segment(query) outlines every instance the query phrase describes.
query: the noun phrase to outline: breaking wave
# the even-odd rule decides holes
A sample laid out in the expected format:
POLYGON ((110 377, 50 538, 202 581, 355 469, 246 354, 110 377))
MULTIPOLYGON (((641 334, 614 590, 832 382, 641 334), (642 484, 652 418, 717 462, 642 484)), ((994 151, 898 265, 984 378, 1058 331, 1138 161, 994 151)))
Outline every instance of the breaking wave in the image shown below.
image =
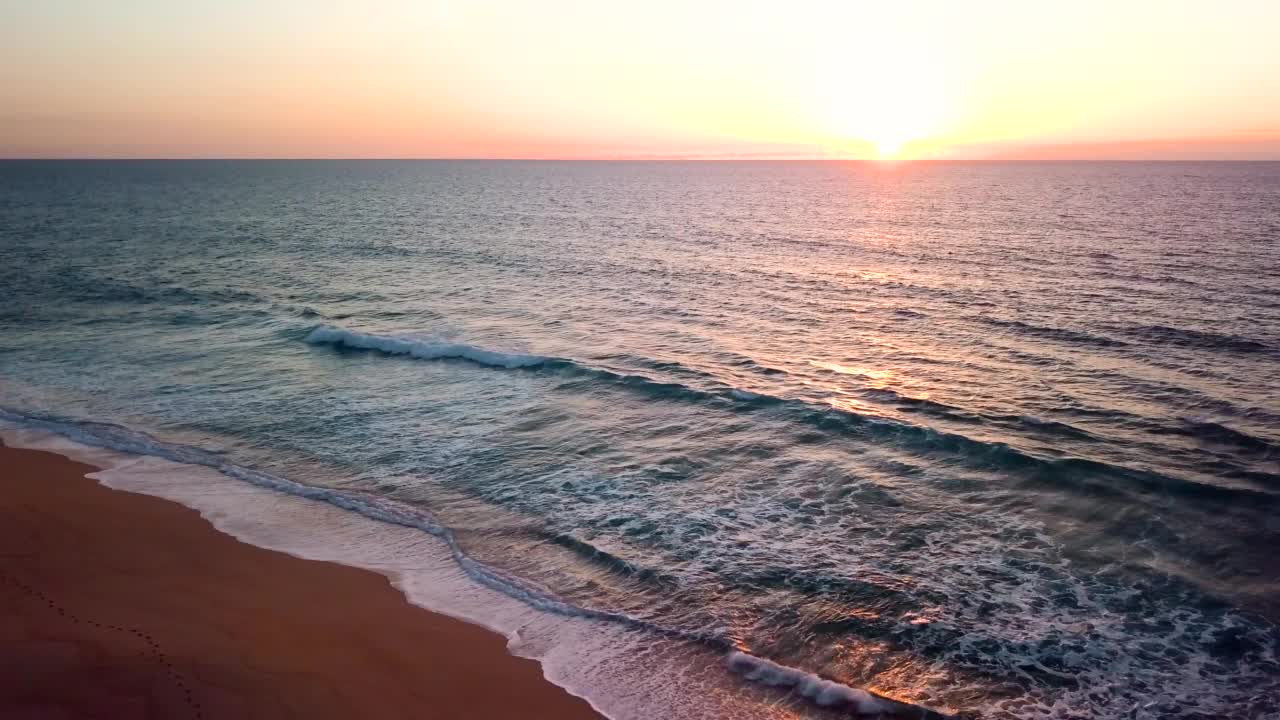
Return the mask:
POLYGON ((483 349, 468 345, 407 337, 384 336, 354 332, 326 325, 322 325, 312 330, 305 338, 306 343, 318 345, 332 345, 356 349, 373 350, 392 355, 403 355, 425 360, 448 359, 462 359, 484 365, 511 369, 532 367, 567 362, 541 356, 501 352, 483 349))
POLYGON ((915 718, 922 720, 944 720, 949 716, 927 709, 898 702, 867 691, 825 679, 815 674, 780 664, 740 651, 732 651, 727 655, 726 662, 730 670, 740 674, 748 680, 772 687, 785 688, 821 707, 842 710, 854 715, 882 717, 887 714, 894 717, 915 718))
MULTIPOLYGON (((1270 493, 1254 489, 1206 483, 1140 468, 1132 468, 1086 457, 1061 456, 1047 457, 1001 442, 993 442, 888 417, 861 413, 840 407, 742 389, 721 383, 710 383, 704 388, 588 366, 567 358, 505 352, 427 338, 368 334, 322 325, 311 330, 303 340, 309 344, 336 346, 425 360, 463 360, 494 368, 550 372, 569 377, 604 383, 656 399, 701 404, 718 404, 743 411, 776 408, 789 420, 818 428, 823 432, 867 438, 919 454, 944 453, 972 468, 992 468, 1016 472, 1033 481, 1083 493, 1116 494, 1123 489, 1136 493, 1174 494, 1216 501, 1245 500, 1270 504, 1278 499, 1270 493)), ((873 394, 887 395, 896 403, 929 410, 931 414, 958 416, 947 405, 909 398, 893 392, 875 390, 873 394)), ((1018 418, 992 418, 993 421, 1017 421, 1037 431, 1056 430, 1064 433, 1068 426, 1018 418)))

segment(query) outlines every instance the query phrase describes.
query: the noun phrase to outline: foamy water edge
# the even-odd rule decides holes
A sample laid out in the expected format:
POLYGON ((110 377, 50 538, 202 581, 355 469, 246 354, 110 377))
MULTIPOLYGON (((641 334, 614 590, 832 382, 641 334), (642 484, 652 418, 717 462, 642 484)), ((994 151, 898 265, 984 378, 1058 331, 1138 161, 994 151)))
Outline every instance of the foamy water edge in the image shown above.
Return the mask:
MULTIPOLYGON (((332 534, 359 522, 376 523, 324 504, 239 482, 209 468, 80 444, 49 431, 35 430, 0 419, 0 436, 9 447, 53 452, 72 460, 101 468, 85 476, 115 490, 152 496, 176 502, 196 511, 214 527, 244 543, 306 560, 331 562, 383 574, 410 604, 499 633, 505 637, 510 654, 540 661, 547 680, 591 704, 600 714, 615 717, 564 678, 550 672, 545 658, 527 652, 519 628, 503 614, 474 612, 479 605, 465 602, 474 594, 494 595, 486 600, 496 601, 501 594, 476 587, 476 583, 463 582, 441 541, 407 528, 388 527, 405 535, 412 533, 415 567, 398 566, 392 561, 379 561, 362 553, 338 550, 332 534), (320 523, 301 522, 298 513, 279 512, 279 504, 293 505, 293 510, 305 510, 306 520, 320 523), (267 526, 261 522, 267 515, 286 526, 267 526), (449 592, 430 592, 431 585, 448 588, 449 592), (425 570, 432 572, 430 579, 412 575, 425 570)), ((392 545, 403 551, 405 545, 392 545)))
MULTIPOLYGON (((410 604, 503 634, 510 654, 540 662, 544 677, 612 720, 638 720, 656 715, 683 720, 724 713, 761 712, 759 702, 777 703, 777 689, 821 707, 839 709, 854 715, 945 717, 923 708, 907 705, 733 649, 701 670, 686 674, 651 653, 647 643, 628 632, 628 618, 565 606, 564 613, 552 597, 513 597, 509 588, 493 587, 505 579, 499 574, 487 583, 484 574, 496 572, 462 556, 447 534, 390 519, 383 520, 319 495, 327 490, 303 485, 318 497, 269 486, 262 477, 295 484, 263 473, 261 478, 241 477, 227 467, 258 474, 235 465, 217 468, 80 442, 53 428, 32 426, 53 423, 0 411, 0 438, 10 447, 49 451, 101 469, 86 476, 109 488, 171 500, 196 511, 216 528, 244 543, 307 560, 331 562, 383 574, 410 604), (733 676, 749 680, 753 684, 734 684, 733 676)), ((685 650, 691 655, 710 650, 691 642, 685 650)))

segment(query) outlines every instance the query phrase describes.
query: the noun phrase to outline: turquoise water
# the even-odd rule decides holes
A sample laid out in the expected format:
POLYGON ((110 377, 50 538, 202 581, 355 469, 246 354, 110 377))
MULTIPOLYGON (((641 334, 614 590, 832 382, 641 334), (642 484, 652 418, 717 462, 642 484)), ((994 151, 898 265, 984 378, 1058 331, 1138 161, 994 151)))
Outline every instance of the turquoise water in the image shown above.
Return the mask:
MULTIPOLYGON (((995 718, 1195 718, 1280 716, 1280 567, 1273 556, 1280 531, 1280 163, 997 164, 389 162, 0 162, 0 289, 0 403, 4 416, 112 447, 206 465, 446 537, 467 572, 544 612, 624 629, 659 656, 667 643, 695 644, 719 658, 724 692, 765 684, 761 711, 804 717, 869 708, 850 687, 945 712, 995 718)), ((702 716, 715 713, 714 700, 688 698, 702 716)))

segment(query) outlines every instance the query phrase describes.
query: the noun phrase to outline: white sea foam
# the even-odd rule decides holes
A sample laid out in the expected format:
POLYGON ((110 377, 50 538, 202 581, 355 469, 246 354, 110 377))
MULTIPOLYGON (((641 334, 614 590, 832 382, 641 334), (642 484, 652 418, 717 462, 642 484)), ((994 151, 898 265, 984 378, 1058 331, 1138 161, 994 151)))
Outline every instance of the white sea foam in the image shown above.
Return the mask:
POLYGON ((389 336, 355 332, 322 324, 314 329, 305 337, 305 342, 318 345, 325 344, 358 349, 374 350, 393 355, 403 355, 425 360, 446 359, 463 359, 485 365, 510 369, 528 367, 536 367, 553 361, 555 359, 536 355, 502 352, 480 348, 465 344, 445 342, 428 338, 389 336))
POLYGON ((88 475, 111 488, 165 498, 195 509, 218 529, 244 542, 306 559, 334 562, 382 573, 415 605, 486 627, 507 636, 512 654, 539 660, 548 679, 587 700, 600 712, 615 720, 638 720, 656 717, 684 720, 714 716, 749 716, 779 699, 768 688, 787 688, 819 705, 856 707, 858 712, 889 712, 894 705, 861 691, 743 653, 730 655, 730 666, 758 684, 759 690, 733 682, 714 660, 718 651, 699 643, 654 633, 627 632, 645 624, 623 615, 576 607, 527 582, 467 557, 449 530, 423 511, 359 493, 309 486, 226 462, 204 450, 165 443, 118 426, 76 423, 30 417, 0 409, 0 435, 9 446, 48 450, 104 469, 88 475))
POLYGON ((732 651, 726 659, 730 669, 741 674, 749 680, 773 687, 788 688, 824 707, 842 706, 857 714, 872 715, 893 711, 891 704, 866 691, 824 679, 812 673, 783 665, 739 651, 732 651))
POLYGON ((202 466, 229 477, 272 491, 328 504, 373 520, 423 531, 443 541, 457 563, 473 580, 537 609, 562 615, 609 621, 631 626, 643 624, 625 615, 581 608, 561 600, 545 589, 472 559, 462 550, 452 532, 438 522, 424 509, 404 505, 369 494, 301 484, 281 477, 223 461, 219 456, 200 449, 159 441, 144 434, 113 425, 87 425, 28 417, 0 409, 0 420, 53 432, 75 442, 97 448, 151 457, 189 466, 202 466))

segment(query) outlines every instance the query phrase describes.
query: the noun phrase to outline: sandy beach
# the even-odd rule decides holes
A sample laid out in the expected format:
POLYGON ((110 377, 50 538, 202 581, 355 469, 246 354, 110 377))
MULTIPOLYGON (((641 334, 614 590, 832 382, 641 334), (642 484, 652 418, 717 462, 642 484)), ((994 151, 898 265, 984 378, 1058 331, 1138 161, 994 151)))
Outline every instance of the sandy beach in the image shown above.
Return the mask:
POLYGON ((537 662, 508 655, 503 637, 484 629, 412 606, 382 575, 329 563, 304 560, 241 543, 215 529, 194 511, 167 500, 108 489, 83 476, 97 469, 48 452, 0 447, 0 716, 13 720, 33 718, 505 718, 574 720, 600 717, 587 703, 545 680, 537 662))

